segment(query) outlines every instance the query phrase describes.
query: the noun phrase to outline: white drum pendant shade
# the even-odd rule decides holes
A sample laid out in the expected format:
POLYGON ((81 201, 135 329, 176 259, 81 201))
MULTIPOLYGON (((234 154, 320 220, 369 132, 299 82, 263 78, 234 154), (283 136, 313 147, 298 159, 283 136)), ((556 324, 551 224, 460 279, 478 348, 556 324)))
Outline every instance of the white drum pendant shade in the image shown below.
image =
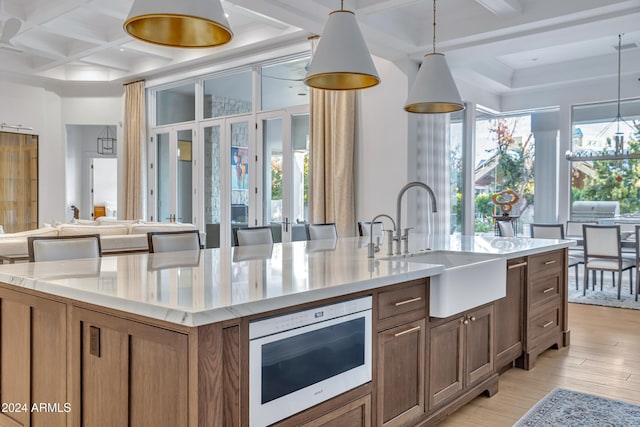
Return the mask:
POLYGON ((380 81, 378 74, 356 20, 353 12, 344 10, 335 10, 330 15, 313 57, 304 81, 308 86, 320 89, 337 90, 346 90, 367 88, 377 85, 380 81))
POLYGON ((410 92, 404 108, 408 112, 425 114, 442 113, 448 113, 460 110, 465 108, 448 66, 444 55, 440 53, 431 53, 424 56, 422 63, 410 92))
POLYGON ((233 36, 219 0, 135 0, 130 12, 123 26, 125 31, 132 36, 138 39, 155 44, 172 47, 198 48, 215 46, 224 44, 230 41, 233 36))

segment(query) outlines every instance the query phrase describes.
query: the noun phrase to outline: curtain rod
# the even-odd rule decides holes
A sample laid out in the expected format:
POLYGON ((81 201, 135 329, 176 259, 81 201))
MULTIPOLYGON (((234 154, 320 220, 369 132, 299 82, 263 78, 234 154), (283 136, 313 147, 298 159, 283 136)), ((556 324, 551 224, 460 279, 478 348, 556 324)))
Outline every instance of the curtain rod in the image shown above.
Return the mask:
POLYGON ((1 123, 0 124, 0 130, 2 130, 5 128, 14 129, 19 130, 17 131, 24 130, 32 131, 35 129, 31 127, 26 127, 20 124, 16 125, 11 125, 3 122, 1 123))

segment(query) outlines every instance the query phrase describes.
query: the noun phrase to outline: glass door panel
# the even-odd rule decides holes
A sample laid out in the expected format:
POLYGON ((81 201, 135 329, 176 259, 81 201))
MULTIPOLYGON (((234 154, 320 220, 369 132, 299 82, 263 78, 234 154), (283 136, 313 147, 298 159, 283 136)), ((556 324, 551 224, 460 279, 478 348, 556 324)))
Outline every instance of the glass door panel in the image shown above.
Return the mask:
MULTIPOLYGON (((162 222, 168 221, 173 222, 178 221, 188 223, 195 223, 193 212, 193 137, 194 133, 191 128, 184 129, 172 129, 155 135, 155 153, 149 157, 155 160, 155 173, 152 178, 155 183, 155 206, 150 205, 153 219, 162 222)), ((153 190, 153 183, 150 188, 153 190)))
POLYGON ((288 111, 280 111, 262 115, 259 128, 261 132, 262 168, 262 194, 263 216, 265 224, 281 224, 281 228, 274 228, 274 239, 280 242, 280 231, 282 241, 305 240, 306 236, 304 228, 307 212, 308 152, 309 117, 307 113, 294 114, 288 111))
POLYGON ((177 132, 178 155, 177 162, 177 172, 176 176, 177 182, 177 218, 178 222, 193 223, 192 209, 193 203, 193 176, 192 143, 193 145, 192 137, 193 133, 191 129, 181 130, 177 132))
POLYGON ((263 215, 265 224, 276 223, 283 223, 283 147, 282 132, 283 122, 282 118, 275 118, 263 120, 263 144, 264 168, 263 215))
POLYGON ((157 221, 166 221, 170 220, 172 202, 171 197, 170 172, 170 166, 171 162, 170 155, 170 133, 156 134, 156 156, 156 179, 157 221))
MULTIPOLYGON (((309 167, 309 114, 299 114, 292 116, 291 124, 292 146, 291 184, 292 216, 297 224, 304 223, 307 221, 308 209, 308 189, 309 167)), ((294 240, 298 236, 292 236, 294 240)))
POLYGON ((241 121, 239 122, 231 122, 229 128, 230 132, 231 152, 231 171, 230 175, 231 191, 231 223, 246 226, 249 222, 249 213, 248 215, 250 201, 249 192, 249 174, 256 172, 249 170, 249 121, 241 121))
POLYGON ((206 247, 220 247, 220 224, 222 224, 222 186, 221 181, 222 175, 222 135, 223 127, 220 123, 215 125, 204 127, 203 132, 204 144, 204 221, 207 240, 206 247))

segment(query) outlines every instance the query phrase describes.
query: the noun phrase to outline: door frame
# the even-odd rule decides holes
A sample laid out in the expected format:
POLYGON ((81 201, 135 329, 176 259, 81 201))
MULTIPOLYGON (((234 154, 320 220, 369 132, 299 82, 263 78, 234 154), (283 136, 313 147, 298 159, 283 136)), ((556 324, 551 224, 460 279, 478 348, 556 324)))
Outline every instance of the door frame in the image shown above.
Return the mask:
POLYGON ((158 218, 158 182, 157 178, 158 146, 158 135, 165 134, 169 134, 169 153, 176 153, 169 161, 169 212, 177 217, 178 207, 178 190, 177 186, 178 160, 178 132, 188 130, 192 130, 192 181, 191 185, 192 191, 192 206, 193 218, 182 219, 183 222, 193 223, 199 229, 198 201, 196 195, 198 171, 197 159, 193 154, 197 148, 196 144, 198 140, 198 126, 192 122, 182 124, 158 127, 151 129, 148 139, 149 146, 147 151, 148 157, 147 167, 148 199, 147 217, 153 221, 162 222, 169 218, 158 218))

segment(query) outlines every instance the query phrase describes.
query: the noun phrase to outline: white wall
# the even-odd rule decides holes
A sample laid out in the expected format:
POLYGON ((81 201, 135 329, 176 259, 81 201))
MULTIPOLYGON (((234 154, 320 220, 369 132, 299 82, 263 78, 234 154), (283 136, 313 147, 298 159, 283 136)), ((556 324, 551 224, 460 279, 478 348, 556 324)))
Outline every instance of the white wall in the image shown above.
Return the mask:
POLYGON ((381 83, 373 88, 361 90, 358 108, 359 122, 356 155, 356 220, 370 221, 377 214, 385 213, 395 217, 396 196, 408 178, 407 165, 408 115, 403 108, 406 100, 408 83, 407 75, 394 63, 374 57, 375 65, 381 78, 381 83))
MULTIPOLYGON (((3 76, 0 86, 0 123, 15 124, 34 128, 34 130, 24 132, 39 135, 39 224, 56 220, 61 221, 66 218, 69 207, 66 198, 66 171, 67 167, 66 150, 66 137, 65 124, 115 124, 122 120, 122 102, 121 93, 113 94, 102 94, 96 97, 84 96, 66 97, 59 95, 56 87, 14 82, 3 76)), ((91 92, 91 88, 84 87, 83 91, 89 96, 91 92)), ((122 140, 121 127, 118 127, 118 141, 122 140)))

